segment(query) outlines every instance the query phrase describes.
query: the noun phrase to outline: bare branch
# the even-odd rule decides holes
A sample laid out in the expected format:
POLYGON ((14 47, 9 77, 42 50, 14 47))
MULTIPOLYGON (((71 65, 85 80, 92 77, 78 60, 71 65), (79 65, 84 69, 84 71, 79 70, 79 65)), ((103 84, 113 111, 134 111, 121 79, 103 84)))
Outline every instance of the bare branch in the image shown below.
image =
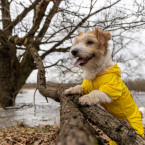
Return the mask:
POLYGON ((34 36, 34 35, 37 31, 44 16, 45 16, 45 12, 49 3, 51 0, 49 1, 43 0, 37 4, 34 10, 34 14, 33 25, 31 29, 27 35, 26 37, 30 37, 34 36))
MULTIPOLYGON (((10 5, 8 1, 9 0, 1 0, 1 2, 2 10, 1 8, 2 14, 2 22, 4 30, 11 22, 10 11, 10 5)), ((11 34, 11 31, 7 31, 7 34, 11 34)))
MULTIPOLYGON (((17 16, 15 20, 10 23, 4 30, 5 32, 8 28, 9 29, 12 31, 13 28, 21 21, 22 21, 23 18, 36 6, 39 2, 40 1, 36 0, 31 4, 33 5, 31 5, 27 8, 25 8, 23 12, 19 15, 17 16)), ((6 0, 4 0, 4 1, 5 1, 6 0)))
POLYGON ((52 19, 56 13, 60 4, 60 2, 63 0, 59 0, 55 1, 53 6, 46 18, 46 19, 43 26, 38 35, 39 36, 37 36, 40 41, 41 41, 49 27, 50 23, 52 19))

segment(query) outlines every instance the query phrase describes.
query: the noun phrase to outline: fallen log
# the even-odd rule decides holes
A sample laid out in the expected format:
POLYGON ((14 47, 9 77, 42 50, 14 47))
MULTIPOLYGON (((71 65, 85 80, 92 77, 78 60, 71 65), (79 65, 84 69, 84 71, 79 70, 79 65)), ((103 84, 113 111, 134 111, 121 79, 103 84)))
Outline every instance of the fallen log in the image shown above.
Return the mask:
POLYGON ((57 140, 56 141, 56 145, 98 145, 98 141, 95 135, 95 131, 94 130, 88 123, 85 119, 81 112, 80 112, 75 104, 71 101, 69 97, 67 97, 64 95, 62 95, 61 98, 61 104, 60 117, 61 115, 60 124, 60 132, 57 140))
MULTIPOLYGON (((95 125, 96 125, 113 140, 122 145, 126 144, 129 145, 145 145, 145 141, 142 137, 137 134, 136 133, 133 129, 128 126, 126 126, 123 124, 117 119, 108 113, 108 112, 97 105, 95 106, 80 106, 78 103, 78 97, 75 96, 73 101, 79 106, 77 107, 81 109, 79 110, 84 114, 85 118, 95 125)), ((45 97, 49 97, 57 101, 60 101, 60 99, 62 103, 64 98, 66 99, 66 97, 61 97, 64 95, 61 95, 64 89, 62 87, 61 89, 57 88, 51 88, 47 87, 45 77, 45 71, 41 58, 34 46, 30 44, 28 48, 29 51, 36 63, 38 69, 37 84, 38 89, 41 94, 45 97)), ((66 132, 64 131, 61 131, 62 137, 64 133, 67 135, 68 132, 68 135, 72 130, 70 126, 72 121, 71 119, 70 121, 65 128, 69 128, 68 130, 67 134, 66 132)), ((71 110, 71 108, 69 109, 72 111, 65 114, 65 112, 62 112, 62 114, 64 113, 67 117, 67 115, 71 117, 71 116, 75 110, 71 110)), ((72 101, 67 100, 65 104, 66 105, 72 101)), ((65 111, 65 107, 62 107, 62 111, 65 111)), ((76 117, 79 116, 79 112, 76 116, 76 117)), ((77 130, 76 133, 73 133, 78 135, 77 130)), ((63 130, 63 125, 61 125, 62 129, 63 130)), ((83 122, 83 120, 79 122, 83 122)), ((75 137, 77 138, 77 136, 73 136, 75 137)), ((64 117, 62 116, 61 116, 62 118, 64 117)), ((78 140, 77 139, 73 139, 76 140, 78 140)))
POLYGON ((80 106, 79 102, 78 104, 78 98, 81 96, 73 96, 72 99, 77 105, 80 111, 83 113, 84 117, 88 119, 92 124, 97 126, 100 129, 109 137, 113 140, 117 142, 118 144, 123 145, 145 145, 145 140, 139 135, 135 132, 135 130, 126 124, 124 124, 119 120, 113 116, 100 106, 99 105, 91 106, 80 106))

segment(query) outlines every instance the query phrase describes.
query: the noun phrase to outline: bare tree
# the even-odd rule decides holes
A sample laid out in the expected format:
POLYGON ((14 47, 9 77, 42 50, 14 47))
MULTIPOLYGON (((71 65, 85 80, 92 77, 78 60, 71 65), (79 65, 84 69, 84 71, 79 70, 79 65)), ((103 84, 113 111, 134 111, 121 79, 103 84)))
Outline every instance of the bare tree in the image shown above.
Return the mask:
MULTIPOLYGON (((24 1, 20 0, 0 0, 1 21, 0 38, 0 103, 3 108, 14 105, 15 99, 19 91, 25 83, 25 82, 32 71, 37 68, 35 63, 33 59, 28 50, 30 43, 38 51, 41 56, 42 61, 46 59, 53 54, 66 53, 69 49, 71 45, 72 39, 76 36, 77 32, 83 29, 87 30, 93 28, 97 26, 106 30, 114 32, 114 39, 115 37, 115 32, 120 31, 119 35, 126 30, 131 30, 139 27, 144 25, 143 14, 143 5, 139 5, 138 3, 135 3, 138 9, 138 14, 134 11, 132 12, 123 8, 119 8, 119 4, 122 0, 117 0, 112 2, 108 0, 102 6, 96 7, 100 2, 96 0, 86 1, 88 6, 84 5, 83 1, 79 2, 64 0, 28 0, 28 4, 24 1), (130 13, 126 12, 129 11, 130 13)), ((46 68, 48 68, 59 64, 61 68, 65 65, 61 64, 62 58, 58 58, 50 65, 46 65, 46 68)))

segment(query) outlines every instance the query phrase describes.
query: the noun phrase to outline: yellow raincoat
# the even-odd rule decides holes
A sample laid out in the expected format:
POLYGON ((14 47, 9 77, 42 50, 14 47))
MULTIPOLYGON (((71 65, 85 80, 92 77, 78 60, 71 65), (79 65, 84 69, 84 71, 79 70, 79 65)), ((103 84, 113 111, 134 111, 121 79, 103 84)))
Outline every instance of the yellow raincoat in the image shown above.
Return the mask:
MULTIPOLYGON (((123 119, 127 119, 131 127, 135 129, 135 131, 143 137, 144 137, 144 132, 142 122, 142 118, 137 106, 128 89, 121 79, 121 71, 117 64, 112 67, 108 68, 105 72, 100 75, 99 75, 93 80, 84 80, 82 84, 84 94, 87 94, 94 90, 97 90, 105 92, 107 95, 111 97, 113 101, 110 103, 106 103, 101 105, 108 111, 108 112, 117 118, 123 119)), ((109 141, 110 145, 116 145, 116 143, 110 139, 109 141)))

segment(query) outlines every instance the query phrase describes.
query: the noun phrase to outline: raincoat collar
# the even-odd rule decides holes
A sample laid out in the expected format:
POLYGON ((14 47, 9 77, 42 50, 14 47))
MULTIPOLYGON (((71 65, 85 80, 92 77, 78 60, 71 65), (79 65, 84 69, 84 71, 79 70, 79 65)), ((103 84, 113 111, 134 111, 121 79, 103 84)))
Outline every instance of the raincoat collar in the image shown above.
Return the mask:
POLYGON ((111 66, 110 66, 107 68, 106 69, 103 73, 99 74, 97 77, 105 74, 114 73, 120 77, 121 77, 121 70, 117 65, 116 63, 115 65, 111 66))

